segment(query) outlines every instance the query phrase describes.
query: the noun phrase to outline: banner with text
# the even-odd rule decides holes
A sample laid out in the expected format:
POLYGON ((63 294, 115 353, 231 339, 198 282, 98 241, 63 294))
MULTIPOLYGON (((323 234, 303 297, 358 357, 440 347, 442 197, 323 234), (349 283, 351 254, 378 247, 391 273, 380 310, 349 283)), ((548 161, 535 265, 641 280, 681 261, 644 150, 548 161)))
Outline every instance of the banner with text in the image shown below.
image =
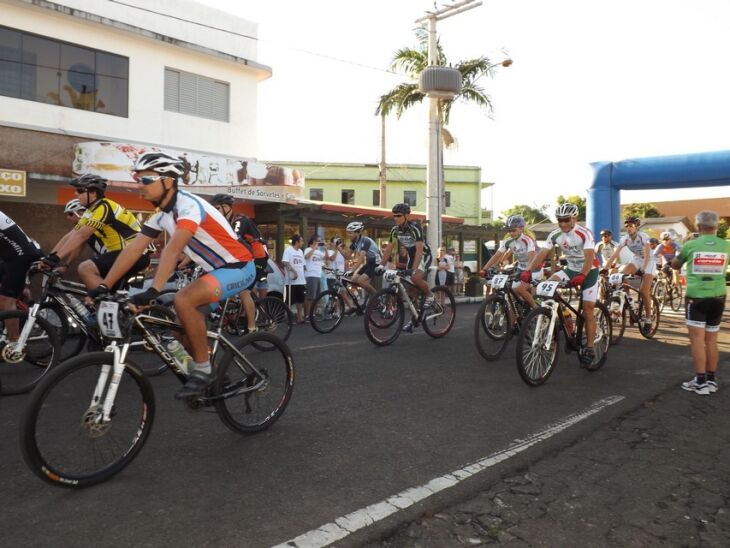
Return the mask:
POLYGON ((0 168, 0 195, 5 196, 22 197, 26 196, 26 171, 10 170, 0 168))
POLYGON ((129 186, 133 183, 132 168, 137 158, 143 153, 152 151, 165 153, 186 159, 191 167, 190 174, 180 187, 199 194, 228 193, 245 200, 295 203, 304 198, 304 175, 297 170, 275 165, 268 165, 252 160, 243 160, 179 151, 171 149, 124 143, 102 142, 84 142, 75 145, 74 158, 72 169, 75 174, 94 173, 112 181, 114 186, 129 186))

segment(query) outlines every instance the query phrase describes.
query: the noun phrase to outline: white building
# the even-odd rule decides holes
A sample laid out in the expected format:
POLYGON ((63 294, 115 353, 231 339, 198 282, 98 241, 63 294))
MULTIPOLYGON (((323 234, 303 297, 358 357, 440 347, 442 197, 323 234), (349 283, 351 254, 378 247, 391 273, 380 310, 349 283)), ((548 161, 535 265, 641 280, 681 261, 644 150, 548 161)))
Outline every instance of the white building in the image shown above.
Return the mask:
MULTIPOLYGON (((71 196, 67 183, 72 174, 74 144, 85 141, 110 141, 137 143, 234 158, 250 158, 256 155, 257 84, 271 75, 271 69, 257 62, 257 24, 186 0, 125 0, 124 4, 105 0, 0 0, 0 180, 18 180, 25 171, 23 185, 0 185, 0 207, 23 226, 25 220, 40 215, 49 220, 71 196), (21 186, 25 186, 25 197, 19 196, 21 186)), ((43 244, 44 234, 33 233, 43 244)))

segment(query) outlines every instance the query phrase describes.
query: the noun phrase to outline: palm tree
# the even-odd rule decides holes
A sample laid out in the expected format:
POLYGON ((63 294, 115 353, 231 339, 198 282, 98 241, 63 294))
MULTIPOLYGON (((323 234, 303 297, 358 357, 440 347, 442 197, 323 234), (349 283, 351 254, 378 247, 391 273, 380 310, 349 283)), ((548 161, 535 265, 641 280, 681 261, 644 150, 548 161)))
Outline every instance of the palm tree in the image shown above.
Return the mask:
MULTIPOLYGON (((426 96, 419 90, 418 83, 419 74, 428 66, 428 31, 419 27, 415 31, 418 42, 417 49, 403 48, 396 51, 390 66, 391 70, 404 72, 409 78, 409 82, 402 83, 380 97, 375 114, 381 116, 381 208, 384 204, 385 164, 384 154, 385 148, 385 118, 394 111, 398 119, 404 111, 417 104, 421 103, 426 96)), ((511 58, 499 63, 492 63, 485 55, 460 62, 454 66, 462 75, 462 90, 451 100, 439 100, 438 107, 442 128, 442 144, 448 148, 456 141, 445 126, 449 123, 451 108, 456 100, 473 103, 485 109, 490 117, 493 109, 490 97, 478 83, 483 76, 493 77, 495 67, 500 66, 509 67, 512 63, 511 58)), ((437 62, 440 67, 448 65, 439 40, 437 42, 437 62)))

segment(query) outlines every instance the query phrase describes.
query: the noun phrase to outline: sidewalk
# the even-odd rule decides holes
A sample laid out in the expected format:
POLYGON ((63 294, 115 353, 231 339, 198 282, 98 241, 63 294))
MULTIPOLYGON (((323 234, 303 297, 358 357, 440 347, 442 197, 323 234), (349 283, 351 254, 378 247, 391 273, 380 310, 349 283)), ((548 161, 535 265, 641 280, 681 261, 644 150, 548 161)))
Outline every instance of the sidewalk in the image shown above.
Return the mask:
MULTIPOLYGON (((504 544, 512 546, 580 547, 593 546, 637 547, 660 546, 730 546, 730 384, 725 384, 712 396, 701 396, 673 387, 637 408, 578 440, 569 447, 536 462, 501 480, 475 498, 403 526, 391 536, 378 542, 379 547, 453 547, 504 544)), ((730 359, 721 355, 720 374, 730 369, 730 359)))

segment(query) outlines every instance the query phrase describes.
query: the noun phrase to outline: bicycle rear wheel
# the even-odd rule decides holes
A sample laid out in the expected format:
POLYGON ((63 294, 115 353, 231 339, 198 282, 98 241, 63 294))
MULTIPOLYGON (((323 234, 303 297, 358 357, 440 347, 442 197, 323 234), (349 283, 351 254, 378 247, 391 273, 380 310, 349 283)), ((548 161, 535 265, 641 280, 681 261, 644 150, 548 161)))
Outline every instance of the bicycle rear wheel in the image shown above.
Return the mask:
POLYGON ((23 348, 16 349, 14 344, 9 342, 7 326, 7 322, 17 322, 18 332, 22 331, 29 318, 28 311, 5 311, 0 313, 0 394, 7 395, 20 394, 30 391, 52 367, 59 363, 60 347, 58 331, 45 319, 39 315, 35 317, 35 322, 28 338, 23 348))
POLYGON ((318 295, 310 307, 310 322, 313 328, 320 333, 326 334, 335 330, 341 324, 344 314, 345 308, 344 301, 340 295, 336 292, 331 290, 327 290, 318 295))
MULTIPOLYGON (((286 341, 289 337, 293 326, 293 316, 288 306, 281 300, 273 296, 268 296, 258 301, 256 309, 256 323, 257 327, 260 331, 274 335, 282 341, 286 341)), ((259 350, 266 351, 274 351, 276 348, 265 342, 258 342, 254 341, 253 346, 259 350)))
POLYGON ((137 456, 147 439, 154 419, 155 401, 151 385, 141 372, 129 361, 125 367, 115 397, 109 422, 102 422, 102 407, 111 385, 113 366, 113 354, 109 352, 95 352, 70 359, 47 375, 34 391, 21 421, 21 446, 26 463, 37 476, 54 486, 70 488, 83 488, 105 481, 123 469, 137 456), (100 397, 94 401, 95 388, 100 389, 100 397))
POLYGON ((553 372, 559 353, 559 329, 557 323, 553 329, 552 336, 547 340, 549 326, 552 314, 551 309, 537 308, 531 311, 525 319, 521 327, 517 342, 516 362, 518 371, 523 381, 530 386, 538 386, 544 383, 553 372))
POLYGON ((664 305, 668 298, 667 285, 663 280, 655 281, 655 284, 651 293, 656 299, 659 304, 659 308, 660 312, 663 311, 664 305))
MULTIPOLYGON (((639 331, 642 336, 648 339, 652 339, 656 333, 660 320, 660 311, 658 302, 656 298, 652 296, 652 310, 651 319, 652 321, 650 327, 640 321, 639 324, 639 331)), ((639 296, 638 303, 638 309, 642 315, 644 311, 643 304, 643 299, 639 296)))
POLYGON ((290 400, 294 382, 294 366, 290 350, 284 342, 273 334, 258 332, 245 336, 236 343, 236 348, 244 357, 240 356, 228 348, 220 360, 214 359, 218 368, 217 377, 214 387, 215 406, 221 420, 231 430, 240 433, 249 434, 258 432, 268 428, 281 417, 290 400), (265 347, 267 351, 256 350, 257 344, 265 347))
POLYGON ((365 310, 364 323, 366 335, 370 341, 379 346, 385 346, 391 344, 399 337, 404 321, 404 307, 397 293, 391 289, 380 289, 369 299, 365 310))
POLYGON ((476 315, 474 323, 474 335, 477 349, 482 357, 489 361, 497 360, 504 352, 512 336, 512 320, 508 304, 505 298, 500 295, 490 295, 481 304, 476 315))
MULTIPOLYGON (((444 336, 452 329, 455 319, 456 306, 454 298, 450 291, 445 287, 441 286, 432 287, 433 303, 422 315, 422 325, 426 333, 433 338, 439 338, 444 336)), ((425 297, 421 296, 421 304, 422 308, 425 297)))
POLYGON ((621 307, 621 300, 617 297, 612 297, 608 303, 608 310, 610 321, 611 331, 610 344, 614 345, 619 343, 623 337, 625 330, 628 317, 628 307, 625 305, 621 307))

